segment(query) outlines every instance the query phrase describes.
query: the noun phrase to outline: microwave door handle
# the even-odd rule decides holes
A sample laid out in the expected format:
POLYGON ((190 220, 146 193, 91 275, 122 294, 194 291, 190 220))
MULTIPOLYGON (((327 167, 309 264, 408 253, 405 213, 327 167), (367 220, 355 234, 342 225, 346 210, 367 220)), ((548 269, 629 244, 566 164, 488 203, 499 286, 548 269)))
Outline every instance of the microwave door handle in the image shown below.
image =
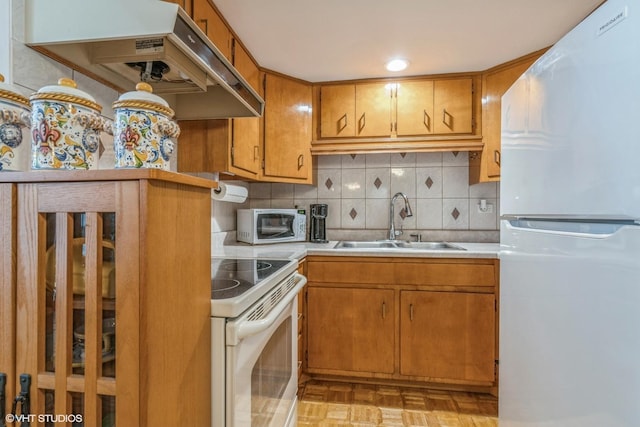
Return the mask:
POLYGON ((269 328, 277 319, 288 304, 292 302, 302 288, 307 282, 307 278, 299 273, 295 273, 296 283, 295 287, 273 308, 265 318, 253 321, 243 321, 236 324, 231 332, 232 336, 228 336, 228 341, 231 341, 232 345, 236 345, 243 339, 261 332, 269 328))

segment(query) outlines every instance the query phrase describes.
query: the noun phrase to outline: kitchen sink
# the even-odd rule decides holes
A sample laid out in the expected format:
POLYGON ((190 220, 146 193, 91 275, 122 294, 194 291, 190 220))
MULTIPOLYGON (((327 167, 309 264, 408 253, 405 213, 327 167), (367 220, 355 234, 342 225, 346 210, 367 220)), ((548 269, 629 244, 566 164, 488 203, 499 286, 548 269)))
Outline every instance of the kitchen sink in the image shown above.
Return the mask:
POLYGON ((376 241, 339 241, 333 249, 379 249, 420 250, 466 250, 458 245, 446 242, 413 242, 397 240, 380 240, 376 241))

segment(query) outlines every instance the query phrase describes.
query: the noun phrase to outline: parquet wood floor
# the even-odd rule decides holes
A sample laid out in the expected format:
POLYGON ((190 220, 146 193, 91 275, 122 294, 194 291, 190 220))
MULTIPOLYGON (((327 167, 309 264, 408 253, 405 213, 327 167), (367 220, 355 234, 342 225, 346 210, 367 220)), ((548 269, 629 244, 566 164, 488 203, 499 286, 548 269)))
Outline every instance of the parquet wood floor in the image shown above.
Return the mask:
POLYGON ((494 396, 483 394, 385 386, 316 381, 310 381, 304 387, 298 409, 298 427, 357 427, 386 426, 390 427, 411 426, 442 427, 497 427, 497 400, 494 396))

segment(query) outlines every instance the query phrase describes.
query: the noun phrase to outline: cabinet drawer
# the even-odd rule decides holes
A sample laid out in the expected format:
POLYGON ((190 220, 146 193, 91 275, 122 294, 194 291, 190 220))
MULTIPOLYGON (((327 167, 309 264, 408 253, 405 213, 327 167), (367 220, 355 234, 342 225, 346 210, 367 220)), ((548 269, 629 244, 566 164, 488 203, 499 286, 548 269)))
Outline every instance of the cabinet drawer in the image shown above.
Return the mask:
POLYGON ((395 274, 396 284, 403 285, 446 286, 478 286, 483 287, 496 285, 496 270, 493 264, 462 264, 440 263, 403 263, 395 265, 395 274))
POLYGON ((389 284, 393 283, 394 273, 391 263, 379 262, 332 262, 308 262, 308 276, 310 281, 328 283, 355 283, 378 284, 389 284))

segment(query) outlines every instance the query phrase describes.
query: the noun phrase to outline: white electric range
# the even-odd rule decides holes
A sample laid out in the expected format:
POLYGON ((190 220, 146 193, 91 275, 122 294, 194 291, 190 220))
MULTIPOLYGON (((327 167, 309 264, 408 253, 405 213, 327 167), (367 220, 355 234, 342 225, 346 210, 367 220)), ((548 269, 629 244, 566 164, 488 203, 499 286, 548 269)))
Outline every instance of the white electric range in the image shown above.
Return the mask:
POLYGON ((212 258, 211 318, 212 331, 212 427, 235 427, 264 426, 279 427, 296 425, 297 359, 297 294, 306 282, 306 278, 297 273, 297 261, 286 259, 256 259, 212 258))

